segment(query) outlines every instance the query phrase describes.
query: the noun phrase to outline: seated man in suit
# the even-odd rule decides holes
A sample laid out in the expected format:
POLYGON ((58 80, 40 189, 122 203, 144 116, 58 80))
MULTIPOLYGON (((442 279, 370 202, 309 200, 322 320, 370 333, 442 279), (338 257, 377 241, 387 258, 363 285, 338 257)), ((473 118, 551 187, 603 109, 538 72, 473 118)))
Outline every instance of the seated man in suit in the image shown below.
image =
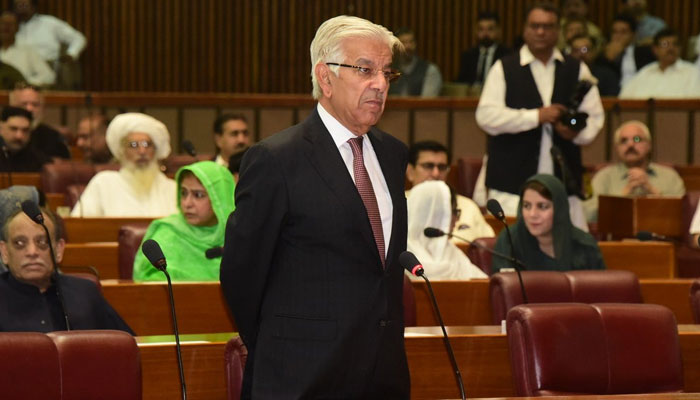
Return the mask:
POLYGON ((243 149, 251 145, 252 141, 246 118, 241 114, 223 114, 216 119, 213 126, 214 136, 214 140, 217 151, 217 155, 213 161, 225 167, 229 167, 229 160, 231 156, 243 149))
POLYGON ((49 241, 42 226, 31 220, 22 210, 17 209, 7 220, 2 231, 2 241, 0 241, 0 253, 9 270, 0 275, 0 331, 24 331, 47 332, 62 330, 109 329, 122 330, 134 335, 130 328, 102 296, 97 286, 88 280, 54 273, 54 265, 49 247, 52 243, 57 263, 61 261, 65 244, 63 239, 55 240, 59 237, 52 213, 42 210, 45 223, 52 237, 49 241))
POLYGON ((405 52, 398 54, 395 58, 393 67, 400 70, 401 74, 401 79, 392 84, 389 90, 389 95, 433 97, 439 96, 442 88, 442 76, 438 67, 433 63, 427 60, 420 58, 416 53, 416 40, 415 33, 412 29, 403 27, 397 30, 396 35, 404 46, 405 52))
POLYGON ((461 57, 459 74, 457 81, 481 88, 492 65, 510 50, 500 43, 501 35, 501 29, 498 15, 491 12, 482 12, 478 14, 476 29, 477 45, 462 53, 461 57))
POLYGON ((634 18, 625 14, 615 16, 612 22, 610 30, 610 40, 604 49, 599 59, 600 64, 605 65, 617 74, 620 80, 620 86, 626 84, 638 71, 651 62, 655 61, 655 56, 649 46, 640 46, 635 43, 635 32, 637 28, 637 24, 634 18))
MULTIPOLYGON (((407 179, 415 186, 425 181, 432 180, 446 181, 450 166, 450 159, 448 149, 438 142, 430 141, 415 142, 409 149, 409 157, 406 173, 407 179)), ((491 227, 486 221, 478 205, 472 200, 464 196, 456 194, 456 210, 458 217, 452 233, 469 241, 482 237, 494 237, 495 233, 491 227)), ((455 237, 454 242, 464 242, 455 237)), ((406 192, 406 197, 410 195, 410 190, 406 192)))
POLYGON ((78 125, 78 129, 76 139, 76 146, 82 151, 83 159, 87 162, 95 164, 100 164, 109 163, 115 161, 113 156, 107 145, 106 138, 106 131, 110 121, 104 114, 96 113, 85 117, 81 119, 78 125))
POLYGON ((634 120, 623 123, 616 131, 614 137, 619 162, 604 168, 595 174, 592 180, 593 197, 583 204, 589 221, 597 221, 598 201, 598 195, 629 196, 664 195, 669 196, 682 196, 685 192, 683 180, 673 168, 668 167, 651 162, 650 157, 652 149, 650 133, 648 127, 639 121, 634 120))
POLYGON ((7 106, 2 111, 0 118, 0 136, 4 142, 2 146, 2 171, 25 172, 36 172, 40 171, 43 165, 51 160, 43 154, 30 145, 31 138, 32 134, 31 130, 32 114, 25 109, 11 106, 7 106))

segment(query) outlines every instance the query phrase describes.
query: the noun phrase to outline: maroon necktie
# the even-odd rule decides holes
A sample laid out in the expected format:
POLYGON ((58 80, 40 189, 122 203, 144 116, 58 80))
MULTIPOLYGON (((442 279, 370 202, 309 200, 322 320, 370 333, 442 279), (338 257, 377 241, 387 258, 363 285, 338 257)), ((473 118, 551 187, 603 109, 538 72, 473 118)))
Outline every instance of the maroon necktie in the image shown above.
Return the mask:
POLYGON ((381 217, 372 184, 364 164, 363 151, 363 136, 348 140, 352 150, 353 156, 353 167, 355 182, 356 186, 361 197, 367 212, 383 267, 385 264, 385 247, 381 217))

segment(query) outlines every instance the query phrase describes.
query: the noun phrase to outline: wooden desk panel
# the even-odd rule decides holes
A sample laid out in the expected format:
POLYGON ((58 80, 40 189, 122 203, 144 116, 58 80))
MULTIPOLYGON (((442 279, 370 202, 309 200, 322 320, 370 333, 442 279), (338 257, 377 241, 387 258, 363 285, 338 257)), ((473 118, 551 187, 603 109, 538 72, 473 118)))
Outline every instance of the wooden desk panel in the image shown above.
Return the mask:
POLYGON ((661 304, 671 309, 674 313, 679 324, 694 324, 690 302, 690 289, 693 279, 675 279, 671 280, 657 279, 649 279, 647 280, 640 280, 640 284, 642 293, 642 297, 645 303, 654 304, 661 304))
POLYGON ((122 225, 133 223, 149 223, 155 218, 82 218, 68 217, 64 219, 64 225, 68 241, 72 243, 91 242, 118 242, 118 232, 122 225))
MULTIPOLYGON (((40 173, 14 172, 11 175, 12 185, 20 185, 33 186, 39 189, 42 187, 40 173)), ((4 172, 0 172, 0 189, 4 189, 10 186, 10 182, 9 178, 8 173, 3 171, 4 172)))
MULTIPOLYGON (((507 337, 500 333, 500 327, 490 326, 462 327, 454 326, 447 329, 469 398, 480 397, 514 396, 507 337)), ((446 353, 439 327, 406 328, 405 343, 411 378, 412 399, 460 398, 448 357, 446 353)), ((202 399, 211 400, 225 399, 224 352, 225 343, 235 333, 221 333, 204 335, 182 335, 183 360, 188 391, 188 398, 192 400, 202 399)), ((137 338, 141 355, 144 400, 179 399, 179 381, 174 340, 172 336, 137 338)), ((700 392, 700 340, 700 325, 680 325, 679 330, 686 392, 700 392)))
POLYGON ((634 237, 640 231, 648 231, 662 235, 676 237, 683 237, 681 201, 681 197, 631 197, 599 196, 598 231, 602 234, 610 234, 615 238, 627 238, 634 237))
MULTIPOLYGON (((504 228, 504 226, 502 222, 498 220, 490 214, 487 213, 484 217, 486 221, 492 228, 497 236, 504 228)), ((508 216, 506 218, 506 224, 510 225, 514 224, 516 220, 516 217, 508 216)))
POLYGON ((99 273, 100 279, 119 279, 118 256, 118 244, 115 242, 97 242, 93 243, 67 243, 64 254, 63 260, 61 264, 67 266, 91 266, 97 269, 99 273))
MULTIPOLYGON (((102 280, 102 289, 104 296, 135 332, 140 335, 162 335, 172 333, 173 329, 167 286, 164 282, 145 283, 123 282, 112 280, 102 280)), ((228 311, 218 282, 178 282, 173 284, 174 295, 180 334, 227 332, 236 330, 233 319, 228 311)))
POLYGON ((669 279, 675 277, 676 265, 674 244, 667 242, 612 241, 607 242, 599 242, 599 246, 608 269, 615 269, 633 271, 639 279, 669 279))

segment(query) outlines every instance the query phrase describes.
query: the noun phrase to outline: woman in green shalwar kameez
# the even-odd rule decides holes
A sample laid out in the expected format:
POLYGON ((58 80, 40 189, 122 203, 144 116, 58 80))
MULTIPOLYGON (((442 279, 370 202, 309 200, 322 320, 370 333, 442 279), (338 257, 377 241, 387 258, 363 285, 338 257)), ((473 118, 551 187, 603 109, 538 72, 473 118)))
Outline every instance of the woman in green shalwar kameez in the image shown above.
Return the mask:
MULTIPOLYGON (((591 235, 573 226, 570 219, 568 198, 563 184, 554 175, 538 174, 528 179, 523 188, 518 209, 517 221, 510 228, 513 237, 514 257, 523 262, 527 270, 547 270, 564 271, 582 269, 606 269, 597 241, 591 235)), ((499 234, 495 247, 496 251, 510 255, 510 246, 505 230, 499 234)), ((511 264, 503 259, 494 256, 492 271, 497 272, 502 268, 512 268, 511 264)))
MULTIPOLYGON (((223 246, 227 218, 234 209, 234 185, 233 177, 227 169, 211 161, 203 161, 179 168, 175 178, 177 185, 177 197, 179 212, 152 222, 147 231, 144 240, 153 239, 159 243, 167 260, 167 268, 172 280, 187 281, 218 281, 221 257, 209 259, 204 256, 207 249, 223 246)), ((133 280, 138 281, 152 281, 165 280, 164 274, 154 268, 139 250, 134 261, 133 280)))

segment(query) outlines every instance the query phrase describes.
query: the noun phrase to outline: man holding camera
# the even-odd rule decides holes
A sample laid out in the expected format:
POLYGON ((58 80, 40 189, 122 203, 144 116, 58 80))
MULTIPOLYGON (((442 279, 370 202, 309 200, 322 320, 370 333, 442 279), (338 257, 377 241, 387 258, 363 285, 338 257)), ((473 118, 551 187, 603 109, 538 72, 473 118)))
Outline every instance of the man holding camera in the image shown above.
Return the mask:
POLYGON ((496 62, 487 77, 476 113, 476 120, 480 127, 488 133, 488 160, 486 172, 486 185, 489 197, 500 201, 506 215, 517 215, 520 188, 527 178, 537 173, 549 173, 573 182, 569 187, 569 198, 572 222, 579 228, 588 230, 580 199, 583 170, 579 146, 588 144, 594 140, 604 122, 604 113, 598 90, 595 86, 582 93, 580 81, 595 81, 585 64, 562 54, 556 47, 559 30, 559 14, 557 9, 549 4, 537 4, 527 12, 523 36, 525 44, 518 52, 507 56, 496 62), (559 150, 560 156, 556 163, 551 154, 553 146, 559 150), (574 118, 572 113, 587 113, 574 118))

